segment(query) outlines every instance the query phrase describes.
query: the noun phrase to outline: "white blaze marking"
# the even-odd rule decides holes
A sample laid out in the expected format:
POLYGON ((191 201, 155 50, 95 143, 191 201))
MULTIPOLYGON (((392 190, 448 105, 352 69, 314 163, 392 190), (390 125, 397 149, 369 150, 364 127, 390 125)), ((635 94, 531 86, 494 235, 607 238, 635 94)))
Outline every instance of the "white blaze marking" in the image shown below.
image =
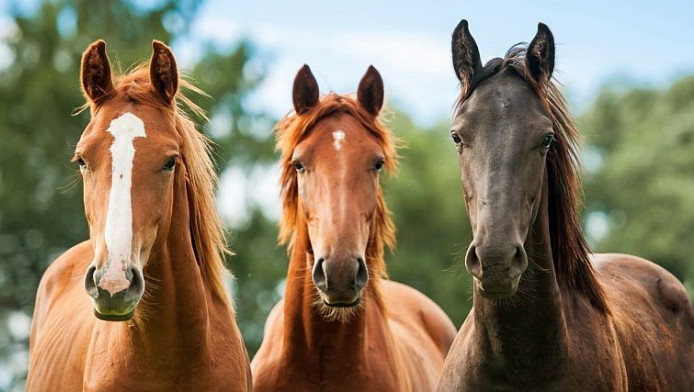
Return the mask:
POLYGON ((108 257, 106 271, 99 281, 99 286, 113 295, 130 287, 126 276, 127 265, 131 258, 133 233, 132 228, 132 210, 131 191, 133 162, 135 154, 134 139, 140 137, 146 137, 143 120, 128 112, 113 120, 106 131, 112 134, 114 139, 110 149, 112 157, 112 178, 106 222, 105 237, 108 253, 108 257))
POLYGON ((338 151, 340 150, 343 142, 345 138, 345 133, 341 130, 337 130, 332 133, 334 140, 333 147, 338 151))
MULTIPOLYGON (((345 134, 343 130, 339 129, 332 133, 334 140, 333 145, 336 151, 340 151, 345 139, 345 134)), ((346 180, 347 170, 347 165, 345 165, 345 158, 344 154, 338 154, 339 165, 340 169, 339 176, 341 184, 345 184, 346 180)), ((347 192, 339 192, 338 194, 340 219, 344 220, 347 212, 346 207, 346 196, 347 192)))

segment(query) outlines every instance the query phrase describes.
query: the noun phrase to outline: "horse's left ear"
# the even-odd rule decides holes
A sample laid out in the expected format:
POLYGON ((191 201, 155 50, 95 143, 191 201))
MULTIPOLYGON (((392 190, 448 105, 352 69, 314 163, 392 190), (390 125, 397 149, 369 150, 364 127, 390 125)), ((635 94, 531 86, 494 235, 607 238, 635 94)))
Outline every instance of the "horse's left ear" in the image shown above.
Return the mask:
POLYGON ((357 99, 361 106, 368 112, 374 116, 377 116, 382 107, 384 99, 384 90, 383 81, 380 74, 376 68, 370 65, 365 74, 360 81, 357 92, 357 99))
POLYGON ((82 89, 85 97, 93 103, 109 93, 114 89, 112 80, 110 64, 106 51, 106 43, 102 40, 98 40, 90 45, 85 51, 82 58, 81 67, 81 75, 82 89))
POLYGON ((155 92, 159 94, 165 101, 172 102, 176 94, 179 82, 176 62, 174 56, 169 47, 160 41, 154 40, 152 44, 153 50, 150 62, 150 80, 155 92))
POLYGON ((526 66, 532 78, 539 83, 545 83, 550 80, 554 68, 555 52, 555 47, 553 35, 548 27, 544 23, 539 23, 536 35, 529 45, 526 54, 526 66))

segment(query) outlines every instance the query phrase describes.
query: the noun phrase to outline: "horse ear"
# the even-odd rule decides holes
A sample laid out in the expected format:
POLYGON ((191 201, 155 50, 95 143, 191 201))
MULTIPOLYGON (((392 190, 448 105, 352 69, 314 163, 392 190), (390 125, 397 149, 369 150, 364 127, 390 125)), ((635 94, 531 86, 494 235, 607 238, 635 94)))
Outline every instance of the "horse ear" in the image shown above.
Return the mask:
POLYGON ((82 58, 81 69, 81 75, 82 89, 86 99, 96 101, 114 89, 113 85, 109 60, 105 49, 106 45, 104 40, 98 40, 90 45, 85 51, 82 58))
POLYGON ((357 92, 357 99, 361 106, 368 112, 374 116, 377 116, 382 107, 384 99, 384 87, 382 77, 376 68, 370 65, 359 84, 357 92))
POLYGON ((452 58, 454 70, 462 85, 463 93, 467 89, 472 79, 482 68, 481 60, 477 44, 470 33, 467 20, 463 19, 457 26, 454 31, 452 37, 452 58))
POLYGON ((153 50, 150 62, 150 80, 155 92, 159 94, 166 102, 171 102, 177 93, 179 80, 176 62, 174 56, 169 47, 160 41, 154 40, 152 43, 153 50))
POLYGON ((554 38, 549 28, 544 23, 539 23, 537 33, 529 45, 526 54, 526 66, 532 78, 539 83, 545 83, 550 80, 554 68, 555 50, 554 38))
POLYGON ((297 74, 293 84, 293 101, 295 112, 298 114, 303 114, 307 112, 319 102, 319 88, 316 80, 308 65, 304 64, 297 74))

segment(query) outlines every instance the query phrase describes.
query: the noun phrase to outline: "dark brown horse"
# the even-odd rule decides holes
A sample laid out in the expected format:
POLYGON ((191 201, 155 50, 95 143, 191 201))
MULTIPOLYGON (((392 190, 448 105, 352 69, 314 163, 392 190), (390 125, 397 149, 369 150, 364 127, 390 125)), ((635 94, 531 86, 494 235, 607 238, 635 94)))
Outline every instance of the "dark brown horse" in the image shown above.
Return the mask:
POLYGON ((396 150, 393 135, 377 120, 383 101, 383 82, 375 68, 371 66, 360 82, 356 99, 332 93, 320 100, 317 82, 307 65, 296 76, 293 93, 295 112, 278 124, 278 148, 281 152, 283 213, 280 237, 283 242, 289 241, 291 254, 284 298, 271 312, 266 323, 264 340, 252 363, 254 391, 427 391, 435 388, 445 356, 455 335, 455 328, 443 311, 427 297, 410 287, 385 279, 384 246, 393 246, 394 231, 379 183, 380 171, 396 167, 396 150))
POLYGON ((652 262, 629 255, 591 255, 582 231, 578 209, 580 190, 577 150, 578 133, 570 118, 563 97, 551 80, 554 63, 554 42, 550 30, 542 23, 530 45, 513 47, 503 59, 495 58, 483 66, 465 20, 454 30, 452 47, 454 69, 462 85, 451 134, 458 151, 467 210, 475 234, 464 262, 474 281, 473 309, 461 329, 447 358, 438 391, 532 390, 585 391, 685 391, 694 388, 694 310, 683 286, 674 276, 652 262))
POLYGON ((29 391, 179 391, 250 390, 250 371, 247 354, 235 320, 232 303, 223 286, 224 267, 223 255, 227 250, 220 220, 215 207, 214 190, 217 178, 208 151, 208 142, 176 102, 188 103, 191 110, 200 112, 178 89, 180 84, 193 88, 179 77, 173 53, 164 44, 154 41, 151 62, 113 80, 104 41, 97 41, 85 51, 82 61, 82 86, 92 118, 76 146, 74 160, 79 164, 84 184, 85 211, 90 230, 90 239, 71 248, 52 263, 42 278, 37 295, 30 340, 30 360, 27 387, 29 391))

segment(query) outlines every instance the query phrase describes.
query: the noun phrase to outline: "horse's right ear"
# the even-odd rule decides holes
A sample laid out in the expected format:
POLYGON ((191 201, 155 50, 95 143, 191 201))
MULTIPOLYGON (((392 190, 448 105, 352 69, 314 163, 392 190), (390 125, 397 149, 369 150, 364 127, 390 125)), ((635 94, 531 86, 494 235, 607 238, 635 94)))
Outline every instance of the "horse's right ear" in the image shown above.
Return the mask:
POLYGON ((81 75, 82 89, 85 96, 90 101, 95 102, 114 89, 113 85, 109 60, 105 49, 106 45, 103 40, 98 40, 90 45, 83 54, 81 66, 81 75))
POLYGON ((305 113, 318 104, 319 100, 319 90, 317 82, 308 65, 304 64, 302 68, 298 72, 295 78, 293 86, 293 101, 295 112, 300 115, 305 113))
POLYGON ((548 27, 544 23, 539 23, 536 35, 528 46, 526 53, 526 62, 527 68, 530 74, 535 81, 542 84, 549 82, 551 78, 554 69, 555 53, 555 47, 553 35, 548 27))
POLYGON ((461 82, 463 95, 466 92, 474 75, 482 68, 481 59, 477 45, 468 28, 468 24, 467 20, 463 19, 454 30, 452 38, 452 55, 453 65, 456 75, 461 82))
POLYGON ((363 108, 373 116, 377 116, 382 108, 384 99, 384 87, 382 77, 376 68, 372 65, 370 65, 359 84, 357 92, 357 99, 362 108, 363 108))

